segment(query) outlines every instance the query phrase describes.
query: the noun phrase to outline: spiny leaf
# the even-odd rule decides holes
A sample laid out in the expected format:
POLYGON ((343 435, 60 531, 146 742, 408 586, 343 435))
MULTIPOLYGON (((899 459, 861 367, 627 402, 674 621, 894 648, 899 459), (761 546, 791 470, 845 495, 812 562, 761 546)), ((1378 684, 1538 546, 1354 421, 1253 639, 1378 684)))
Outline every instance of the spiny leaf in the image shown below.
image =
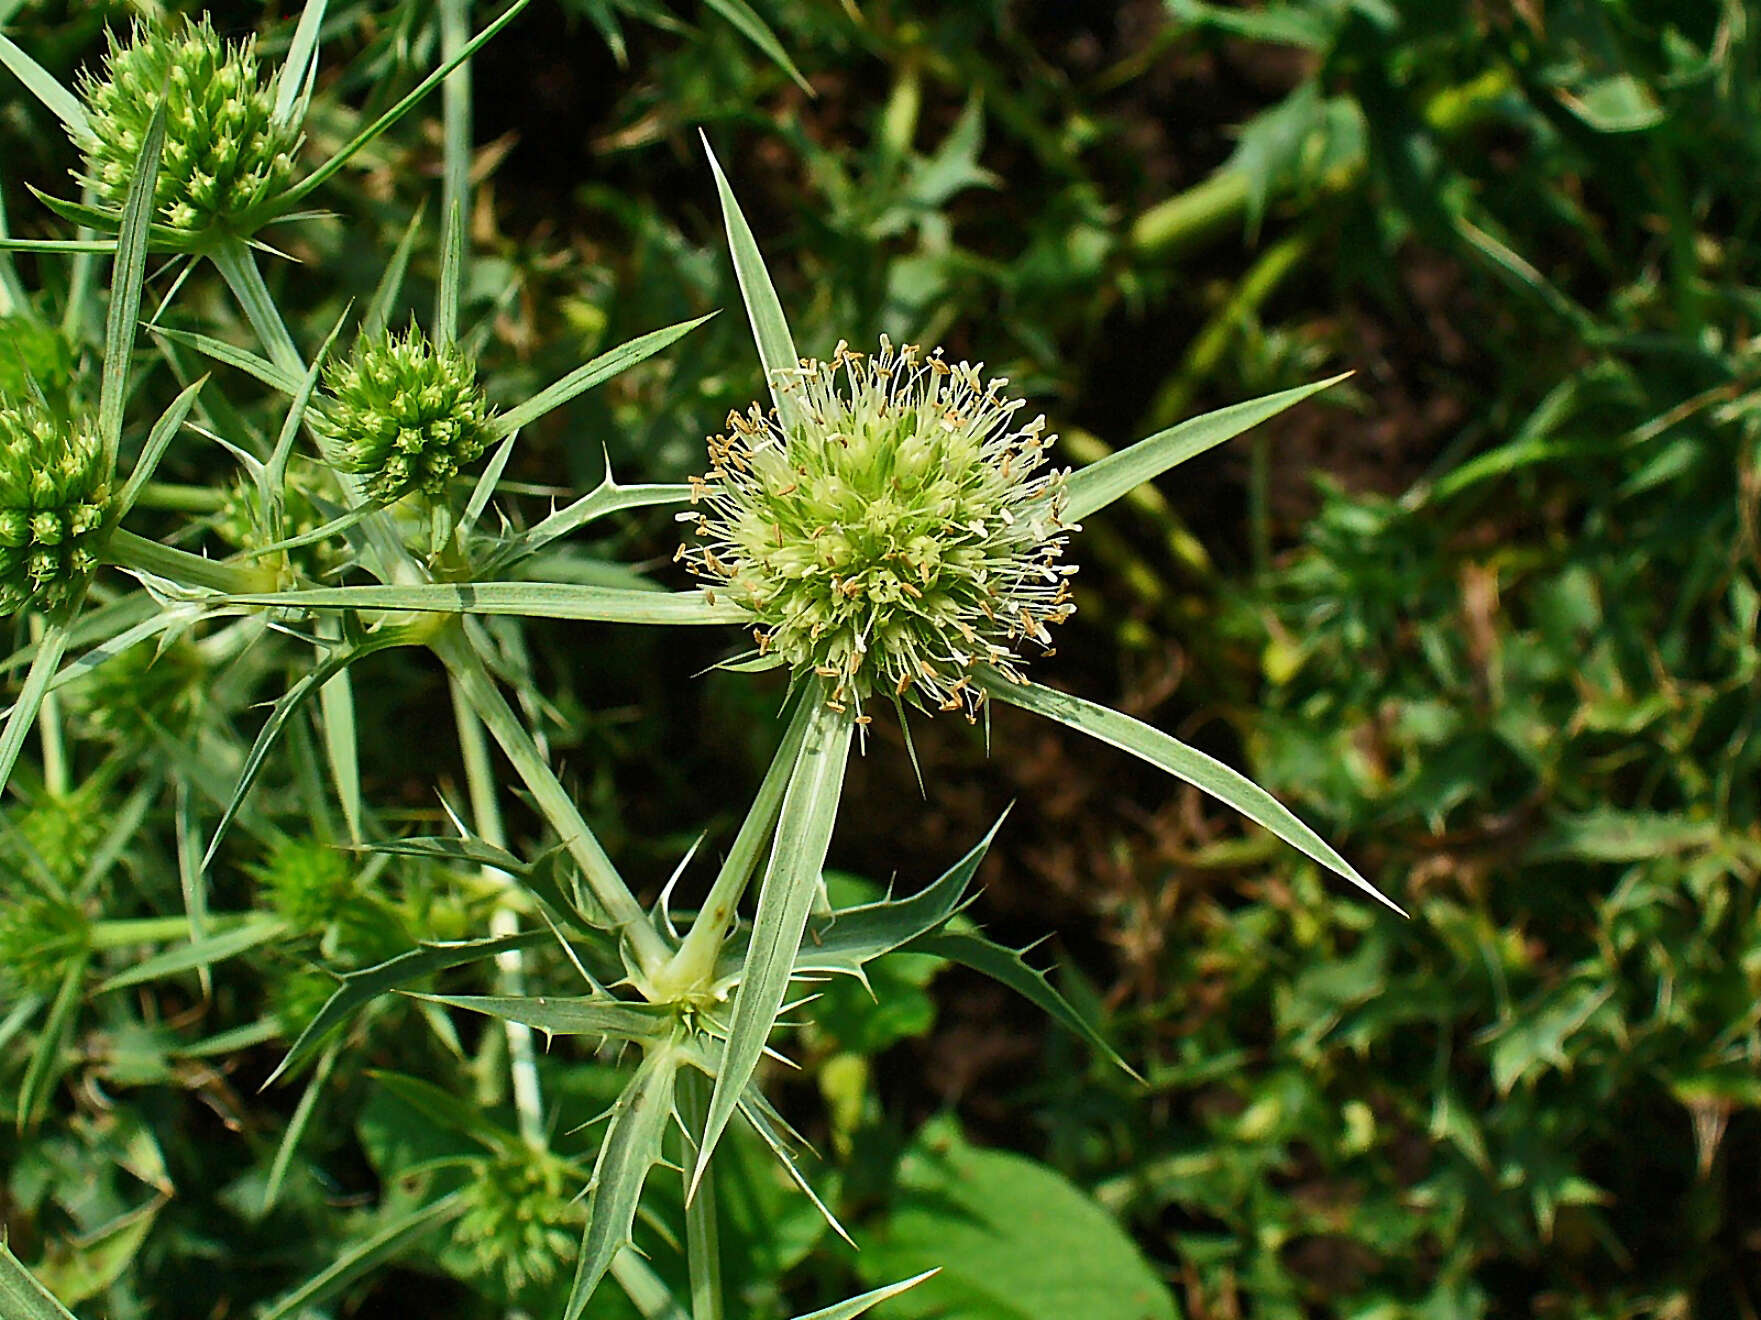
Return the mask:
POLYGON ((742 608, 729 601, 712 603, 701 591, 663 592, 570 583, 536 582, 471 582, 299 589, 276 593, 225 596, 229 603, 290 608, 403 610, 458 614, 503 615, 601 622, 665 625, 710 625, 737 622, 746 616, 742 608))
POLYGON ((602 997, 412 995, 427 1001, 516 1022, 551 1035, 583 1035, 593 1037, 609 1037, 628 1042, 652 1042, 664 1036, 677 1015, 670 1006, 631 1002, 602 997))

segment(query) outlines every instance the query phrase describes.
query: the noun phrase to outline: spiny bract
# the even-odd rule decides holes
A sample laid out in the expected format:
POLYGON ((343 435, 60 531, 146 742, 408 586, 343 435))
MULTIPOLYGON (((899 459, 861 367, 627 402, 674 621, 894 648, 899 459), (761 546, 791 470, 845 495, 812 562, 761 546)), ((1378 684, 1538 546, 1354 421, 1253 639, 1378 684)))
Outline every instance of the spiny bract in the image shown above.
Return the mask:
POLYGON ((126 45, 110 32, 103 77, 86 76, 80 85, 88 113, 87 131, 73 135, 86 158, 82 179, 108 204, 119 209, 125 203, 139 153, 162 90, 165 98, 165 138, 155 190, 155 214, 166 226, 194 235, 215 228, 247 230, 254 214, 289 186, 299 134, 296 126, 274 121, 274 90, 263 82, 252 42, 223 42, 205 16, 180 28, 148 27, 136 22, 126 45))
POLYGON ((335 468, 366 477, 365 491, 372 500, 386 503, 418 490, 432 497, 442 494, 451 479, 480 456, 490 441, 489 410, 472 361, 457 349, 437 349, 413 327, 403 336, 387 333, 361 337, 349 359, 333 362, 325 368, 322 391, 313 404, 312 421, 335 468))
POLYGON ((977 365, 945 363, 939 351, 924 358, 914 346, 895 347, 884 337, 878 355, 860 354, 840 343, 830 363, 807 359, 779 383, 788 423, 754 408, 729 417, 730 432, 709 441, 710 472, 692 484, 698 542, 680 549, 714 598, 724 595, 749 611, 759 650, 824 681, 834 709, 856 709, 875 690, 974 716, 984 699, 970 672, 984 664, 1019 682, 1022 643, 1050 647, 1048 627, 1072 614, 1067 578, 1075 569, 1058 563, 1069 528, 1063 522, 1066 472, 1048 468, 1044 417, 1016 426, 1021 401, 1005 398, 1003 378, 984 383, 977 365))
POLYGON ((98 442, 84 422, 62 424, 34 401, 0 401, 0 617, 12 614, 30 603, 49 611, 64 605, 97 567, 110 493, 98 442))

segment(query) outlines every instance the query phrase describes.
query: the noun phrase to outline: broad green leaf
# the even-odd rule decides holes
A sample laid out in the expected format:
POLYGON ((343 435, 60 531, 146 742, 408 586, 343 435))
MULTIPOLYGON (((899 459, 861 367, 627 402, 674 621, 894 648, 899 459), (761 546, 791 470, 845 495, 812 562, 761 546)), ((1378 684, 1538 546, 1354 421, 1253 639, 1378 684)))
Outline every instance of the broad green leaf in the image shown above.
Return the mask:
POLYGON ((594 1169, 588 1203, 588 1222, 563 1320, 578 1320, 620 1250, 631 1244, 631 1232, 647 1175, 663 1157, 663 1141, 673 1116, 675 1080, 683 1059, 679 1050, 669 1043, 649 1052, 617 1100, 594 1169))
POLYGON ((854 724, 847 714, 831 709, 816 684, 800 696, 812 707, 801 750, 781 806, 772 851, 759 894, 757 910, 721 1056, 693 1181, 700 1177, 759 1062, 782 1005, 821 876, 836 818, 854 724))
POLYGON ((1073 473, 1067 481, 1068 501, 1064 517, 1077 524, 1139 485, 1241 433, 1346 378, 1342 375, 1224 408, 1184 422, 1149 437, 1073 473))
POLYGON ((290 608, 399 610, 458 614, 503 615, 615 623, 666 625, 709 625, 739 622, 747 616, 743 608, 727 600, 712 604, 702 591, 654 592, 582 584, 543 582, 471 582, 300 589, 277 593, 226 596, 229 603, 290 608))
POLYGON ((422 1079, 380 1069, 370 1069, 367 1074, 376 1085, 416 1111, 434 1127, 455 1132, 477 1142, 491 1152, 504 1152, 517 1147, 520 1140, 518 1136, 500 1127, 476 1104, 422 1079))
POLYGON ((880 1302, 899 1296, 936 1275, 941 1267, 936 1267, 895 1283, 878 1288, 842 1302, 799 1316, 796 1320, 853 1320, 880 1302))
POLYGON ((993 671, 981 670, 976 676, 979 683, 996 698, 1050 718, 1126 752, 1160 768, 1227 804, 1404 917, 1404 911, 1377 890, 1316 834, 1268 792, 1223 763, 1134 718, 1074 696, 1032 683, 1015 684, 993 671))
POLYGON ((293 1320, 334 1297, 371 1269, 402 1251, 405 1247, 461 1214, 466 1206, 465 1191, 461 1189, 395 1219, 370 1237, 347 1250, 330 1266, 259 1313, 255 1320, 293 1320))
POLYGON ((736 274, 753 332, 760 361, 782 424, 787 429, 796 418, 793 397, 785 387, 800 361, 781 305, 753 235, 705 134, 701 138, 715 179, 736 274))
POLYGON ((942 930, 922 936, 904 945, 905 951, 932 954, 979 971, 1018 993, 1072 1033, 1086 1041, 1118 1067, 1138 1080, 1142 1079, 1099 1032, 1070 1005, 1041 972, 1028 965, 1021 953, 974 933, 942 930))
POLYGON ((135 172, 125 203, 113 265, 100 386, 99 426, 105 472, 115 472, 145 271, 154 192, 165 135, 165 112, 162 100, 155 111, 135 161, 135 172))
POLYGON ((719 13, 744 36, 792 79, 808 96, 815 96, 815 91, 793 62, 770 27, 744 0, 704 0, 708 7, 719 13))
POLYGON ((79 98, 66 88, 50 73, 4 35, 0 35, 0 61, 77 137, 87 137, 90 133, 88 116, 79 98))
POLYGON ((0 1314, 8 1320, 77 1320, 21 1263, 11 1252, 4 1237, 0 1235, 0 1314))
POLYGON ((530 0, 516 0, 508 9, 454 55, 429 74, 410 92, 357 134, 325 162, 299 183, 280 196, 282 204, 291 205, 304 198, 339 170, 356 154, 402 118, 423 98, 513 20, 528 4, 530 0))
POLYGON ((308 1059, 332 1032, 348 1020, 356 1010, 381 995, 400 988, 432 973, 495 957, 497 953, 534 947, 552 940, 549 931, 529 931, 506 936, 490 937, 467 941, 427 943, 377 965, 342 975, 339 986, 303 1031, 264 1084, 265 1089, 308 1059))
MULTIPOLYGON (((103 982, 97 989, 97 994, 113 991, 198 969, 206 968, 282 936, 286 931, 285 924, 279 918, 251 917, 229 929, 191 941, 147 959, 103 982)), ((220 917, 211 920, 218 924, 220 917)))
POLYGON ((717 313, 713 313, 650 332, 595 357, 526 401, 489 419, 489 432, 498 438, 526 426, 582 393, 662 351, 717 313))
POLYGON ((664 1037, 677 1016, 672 1007, 593 996, 567 997, 536 997, 413 995, 427 1001, 519 1023, 549 1035, 583 1035, 637 1043, 652 1042, 664 1037))
POLYGON ((899 1163, 891 1201, 864 1236, 854 1264, 864 1278, 877 1281, 941 1265, 941 1272, 888 1304, 887 1315, 902 1320, 981 1315, 988 1320, 1176 1320, 1178 1313, 1170 1290, 1120 1225, 1058 1172, 1020 1155, 969 1146, 946 1120, 922 1131, 899 1163))

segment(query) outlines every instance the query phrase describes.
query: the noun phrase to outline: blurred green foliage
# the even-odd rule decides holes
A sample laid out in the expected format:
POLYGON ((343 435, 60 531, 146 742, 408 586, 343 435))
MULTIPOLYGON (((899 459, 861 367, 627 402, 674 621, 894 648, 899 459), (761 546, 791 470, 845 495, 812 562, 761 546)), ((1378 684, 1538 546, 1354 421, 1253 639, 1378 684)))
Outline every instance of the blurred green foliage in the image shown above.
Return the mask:
MULTIPOLYGON (((943 1243, 979 1235, 996 1255, 876 1314, 1095 1317, 1089 1298, 987 1297, 985 1280, 1054 1249, 1144 1283, 1142 1316, 1752 1316, 1761 1305, 1761 731, 1761 366, 1749 336, 1761 302, 1761 27, 1742 0, 1469 0, 1051 5, 780 0, 755 5, 784 60, 719 5, 572 2, 525 13, 478 61, 480 188, 466 314, 494 381, 517 393, 651 327, 723 307, 690 341, 547 420, 508 475, 543 493, 596 479, 603 441, 619 474, 661 481, 700 467, 702 437, 759 391, 694 133, 736 158, 804 352, 885 332, 988 361, 1044 406, 1083 460, 1209 403, 1299 383, 1324 366, 1359 371, 1345 404, 1256 434, 1249 449, 1090 528, 1111 594, 1084 593, 1075 624, 1127 659, 1061 662, 1070 686, 1131 691, 1167 722, 1194 712, 1415 915, 1411 924, 1324 899, 1319 880, 1195 811, 1137 813, 1105 762, 1057 761, 1101 809, 1076 837, 1079 895, 1061 908, 1013 866, 990 877, 1024 931, 1065 918, 1071 973, 1149 1088, 1035 1040, 1030 1074, 981 1069, 983 1103, 936 1073, 961 1048, 958 980, 921 957, 882 962, 874 1000, 842 983, 802 1011, 808 1077, 786 1106, 825 1154, 812 1179, 866 1249, 854 1258, 743 1135, 723 1195, 742 1314, 771 1317, 928 1264, 943 1243), (994 1199, 1037 1208, 1068 1241, 984 1222, 994 1199)), ((66 767, 21 778, 0 845, 7 986, 0 1001, 0 1210, 16 1251, 68 1303, 124 1319, 192 1298, 240 1314, 411 1221, 417 1178, 479 1189, 440 1242, 342 1290, 363 1315, 394 1304, 456 1317, 554 1310, 566 1279, 539 1264, 583 1172, 521 1163, 500 1059, 431 1005, 392 996, 291 1088, 255 1089, 342 973, 428 940, 481 934, 491 903, 470 869, 431 859, 337 867, 312 726, 302 725, 215 869, 214 909, 238 915, 233 958, 106 990, 151 940, 185 937, 182 871, 295 641, 252 647, 219 633, 71 686, 66 767)), ((730 819, 753 777, 768 694, 708 679, 681 705, 680 682, 714 655, 592 645, 563 629, 534 632, 547 728, 608 847, 661 877, 687 844, 675 822, 730 819)), ((412 119, 337 180, 352 220, 300 229, 276 289, 317 338, 372 287, 441 170, 433 117, 412 119)), ((311 134, 332 147, 430 67, 439 41, 431 5, 336 2, 311 134)), ((446 699, 416 664, 386 656, 377 675, 405 698, 361 739, 389 750, 365 771, 397 824, 440 833, 440 808, 404 779, 412 755, 453 770, 418 713, 446 699)), ((14 233, 59 232, 21 184, 64 181, 73 155, 34 101, 0 97, 0 192, 14 233)), ((63 77, 96 54, 120 6, 0 2, 6 33, 63 77)), ((616 1091, 610 1068, 561 1046, 542 1063, 563 1129, 593 1119, 616 1091)), ((87 315, 64 341, 6 332, 0 367, 65 387, 102 328, 87 315)), ((1039 755, 1000 721, 991 796, 939 807, 973 838, 1039 755)), ((227 472, 180 457, 164 471, 166 508, 227 472)), ((43 257, 26 265, 60 313, 89 294, 43 257)), ((414 261, 410 305, 422 306, 437 267, 428 243, 414 261)), ((622 550, 670 550, 659 523, 620 533, 622 550)), ((676 1280, 680 1248, 647 1228, 654 1269, 676 1280)), ((249 29, 260 7, 220 5, 221 31, 249 29)), ((232 315, 203 275, 183 296, 232 315)))

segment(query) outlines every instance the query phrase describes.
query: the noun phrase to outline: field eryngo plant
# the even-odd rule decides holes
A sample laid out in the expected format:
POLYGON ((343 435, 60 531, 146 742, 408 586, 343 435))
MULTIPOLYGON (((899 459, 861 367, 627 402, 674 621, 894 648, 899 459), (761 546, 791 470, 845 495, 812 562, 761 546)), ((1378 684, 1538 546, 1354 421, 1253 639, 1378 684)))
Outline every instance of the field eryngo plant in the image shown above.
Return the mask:
MULTIPOLYGON (((1074 472, 1057 465, 1044 424, 979 367, 908 345, 801 358, 747 221, 712 157, 732 258, 771 397, 731 416, 702 476, 684 484, 601 484, 530 521, 505 473, 524 430, 569 401, 671 347, 706 317, 647 333, 533 393, 481 378, 466 308, 465 175, 450 171, 429 331, 392 332, 411 252, 388 253, 380 286, 363 310, 316 329, 284 318, 247 236, 280 219, 508 19, 467 44, 449 6, 446 60, 314 172, 292 183, 325 6, 312 4, 274 78, 207 23, 133 31, 74 97, 10 43, 0 55, 69 127, 96 202, 55 208, 115 238, 9 242, 53 259, 112 262, 109 313, 92 420, 57 416, 33 367, 0 404, 0 609, 44 613, 25 682, 0 737, 0 767, 11 772, 34 722, 44 728, 41 799, 71 797, 57 691, 99 679, 149 648, 193 656, 199 702, 176 694, 106 734, 138 757, 114 829, 69 867, 29 866, 30 882, 0 898, 0 941, 19 995, 3 1034, 40 1023, 16 1112, 21 1129, 40 1123, 71 1063, 63 1047, 80 1013, 116 1013, 116 992, 211 995, 214 978, 246 958, 263 959, 266 1016, 202 1044, 204 1058, 291 1038, 271 1078, 305 1087, 247 1201, 259 1217, 303 1193, 301 1147, 345 1076, 452 1144, 398 1169, 374 1223, 263 1309, 274 1318, 329 1304, 385 1253, 445 1232, 444 1268, 569 1320, 585 1315, 609 1275, 646 1315, 679 1314, 665 1282, 636 1252, 639 1214, 662 1166, 681 1169, 683 1288, 697 1320, 728 1314, 716 1183, 742 1141, 767 1153, 836 1227, 796 1160, 802 1144, 766 1096, 760 1069, 795 1004, 831 977, 869 984, 886 957, 904 952, 970 966, 1017 990, 1104 1051, 1107 1042, 1018 952, 986 937, 963 913, 991 835, 917 892, 834 905, 825 872, 852 748, 877 702, 976 719, 993 699, 1023 707, 1112 745, 1214 796, 1369 893, 1367 881, 1275 799, 1221 762, 1132 717, 1031 682, 1026 667, 1073 612, 1065 547, 1082 522, 1151 478, 1309 397, 1330 382, 1300 387, 1178 424, 1074 472), (675 916, 672 884, 652 906, 639 900, 532 724, 542 704, 521 621, 745 628, 756 646, 727 667, 786 670, 785 716, 772 762, 700 903, 675 916), (404 830, 364 790, 360 663, 393 650, 432 658, 447 683, 465 791, 435 833, 404 830), (576 534, 616 515, 678 504, 697 587, 670 591, 580 547, 576 534), (208 325, 168 287, 149 354, 136 341, 147 253, 157 248, 212 262, 244 319, 208 325), (581 1037, 611 1100, 603 1128, 561 1138, 534 1034, 581 1037), (159 511, 206 518, 151 539, 124 528, 168 454, 183 447, 234 466, 212 498, 173 497, 159 511), (169 888, 141 916, 122 916, 114 863, 166 797, 173 825, 169 888), (437 1077, 359 1070, 349 1055, 392 1021, 431 1040, 437 1077), (521 853, 509 842, 499 752, 554 840, 521 853), (165 368, 182 386, 144 429, 130 380, 165 368), (239 552, 213 560, 176 542, 211 530, 239 552), (269 711, 242 737, 237 720, 265 697, 269 711)), ((851 1317, 921 1281, 919 1275, 811 1313, 851 1317)), ((54 1314, 2 1255, 29 1316, 54 1314)))

